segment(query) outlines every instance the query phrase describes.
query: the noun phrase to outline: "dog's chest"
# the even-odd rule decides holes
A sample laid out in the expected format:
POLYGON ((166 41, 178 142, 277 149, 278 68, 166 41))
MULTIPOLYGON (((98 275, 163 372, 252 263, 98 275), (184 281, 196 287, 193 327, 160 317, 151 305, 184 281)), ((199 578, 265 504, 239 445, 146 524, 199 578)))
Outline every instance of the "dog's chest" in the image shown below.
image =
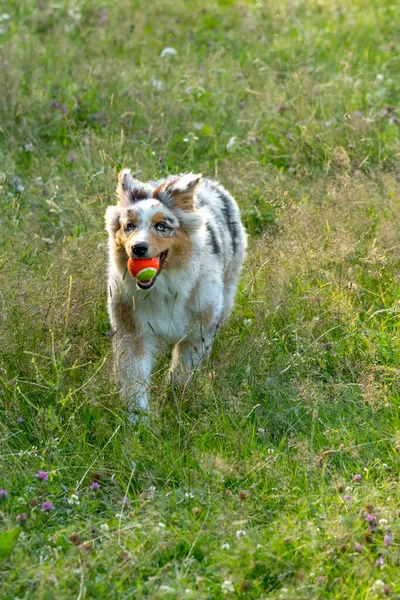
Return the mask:
POLYGON ((136 317, 148 331, 162 338, 168 343, 174 344, 189 334, 193 326, 191 313, 188 307, 186 295, 178 290, 171 291, 163 289, 155 289, 154 293, 148 294, 147 297, 136 300, 136 317))

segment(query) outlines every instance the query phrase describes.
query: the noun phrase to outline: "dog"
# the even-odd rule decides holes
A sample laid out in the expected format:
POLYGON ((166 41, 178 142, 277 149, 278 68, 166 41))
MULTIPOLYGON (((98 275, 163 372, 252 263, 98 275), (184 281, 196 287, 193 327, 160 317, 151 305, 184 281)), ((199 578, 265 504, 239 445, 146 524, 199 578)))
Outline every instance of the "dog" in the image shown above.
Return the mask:
POLYGON ((129 169, 123 169, 118 176, 117 205, 107 207, 105 218, 109 241, 108 310, 112 331, 114 362, 122 397, 126 404, 131 422, 136 422, 139 416, 148 412, 150 377, 155 359, 168 345, 173 346, 170 374, 172 385, 185 385, 203 360, 210 352, 215 333, 220 325, 231 313, 247 248, 247 237, 236 202, 226 189, 219 183, 191 173, 152 182, 143 183, 132 176, 129 169), (159 257, 160 269, 150 281, 137 281, 126 270, 129 257, 136 258, 159 257))

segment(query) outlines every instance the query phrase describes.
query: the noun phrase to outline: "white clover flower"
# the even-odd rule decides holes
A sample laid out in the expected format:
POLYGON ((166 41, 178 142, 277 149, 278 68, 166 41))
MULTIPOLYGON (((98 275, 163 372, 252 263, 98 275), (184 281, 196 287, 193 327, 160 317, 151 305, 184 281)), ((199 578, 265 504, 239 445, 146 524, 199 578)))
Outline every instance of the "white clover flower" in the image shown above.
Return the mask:
POLYGON ((385 583, 381 580, 376 580, 373 585, 373 587, 380 588, 384 587, 385 585, 385 583))
POLYGON ((151 82, 153 86, 156 90, 162 90, 164 86, 163 85, 162 81, 159 80, 155 78, 152 78, 151 82))
POLYGON ((173 56, 177 54, 177 50, 175 48, 169 47, 165 47, 161 52, 160 57, 163 58, 167 58, 171 56, 173 56))
POLYGON ((158 589, 158 591, 163 592, 169 593, 174 592, 174 589, 172 587, 165 585, 161 585, 158 589))
POLYGON ((379 521, 379 525, 381 525, 382 526, 387 524, 388 522, 389 521, 385 518, 381 518, 379 521))
POLYGON ((109 530, 109 525, 106 523, 104 523, 100 525, 100 530, 104 532, 110 531, 109 530))
POLYGON ((9 20, 10 19, 10 15, 6 13, 4 13, 0 15, 0 22, 3 21, 9 20))
POLYGON ((190 492, 186 492, 185 494, 185 498, 191 498, 191 499, 195 498, 195 495, 194 494, 190 492))
POLYGON ((382 74, 377 74, 376 77, 376 79, 382 81, 384 79, 384 75, 382 74))
POLYGON ((228 593, 232 593, 235 591, 234 588, 232 581, 228 580, 226 580, 222 583, 221 587, 221 591, 226 594, 228 593))
POLYGON ((194 593, 192 589, 187 588, 187 589, 184 590, 184 593, 187 595, 192 595, 194 593))
POLYGON ((237 530, 236 533, 236 538, 238 538, 242 537, 246 535, 246 531, 242 530, 237 530))
POLYGON ((76 494, 72 494, 70 498, 67 501, 69 505, 78 505, 80 504, 80 500, 78 496, 76 494))
POLYGON ((232 136, 229 140, 226 146, 226 150, 231 153, 236 145, 237 136, 236 138, 236 136, 232 136))
POLYGON ((166 526, 166 524, 162 522, 159 522, 158 525, 158 527, 163 528, 167 527, 166 526))
POLYGON ((226 542, 222 544, 221 547, 222 550, 229 550, 230 548, 230 544, 226 542))

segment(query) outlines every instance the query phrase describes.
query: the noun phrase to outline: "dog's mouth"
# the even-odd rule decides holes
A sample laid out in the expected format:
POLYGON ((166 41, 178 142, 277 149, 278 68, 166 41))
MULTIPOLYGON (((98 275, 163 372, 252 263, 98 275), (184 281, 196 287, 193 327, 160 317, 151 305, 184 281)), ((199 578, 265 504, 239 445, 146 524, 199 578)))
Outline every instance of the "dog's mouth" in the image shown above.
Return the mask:
POLYGON ((159 258, 160 264, 159 269, 153 278, 149 280, 146 280, 136 281, 137 285, 140 289, 147 290, 151 288, 155 285, 157 278, 161 272, 166 262, 168 254, 168 250, 167 250, 160 253, 159 258))

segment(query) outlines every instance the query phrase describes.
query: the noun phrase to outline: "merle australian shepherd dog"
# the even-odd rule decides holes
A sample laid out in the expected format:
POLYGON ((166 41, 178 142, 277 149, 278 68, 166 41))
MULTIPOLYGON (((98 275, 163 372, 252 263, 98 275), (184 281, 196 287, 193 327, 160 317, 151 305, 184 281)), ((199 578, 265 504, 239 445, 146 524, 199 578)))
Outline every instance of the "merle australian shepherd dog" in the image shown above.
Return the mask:
POLYGON ((127 405, 131 420, 135 421, 138 415, 148 411, 150 376, 155 359, 168 345, 173 346, 173 357, 170 371, 172 383, 184 384, 209 352, 218 326, 230 316, 247 247, 246 235, 235 200, 220 184, 193 174, 185 174, 155 182, 143 183, 133 178, 129 170, 125 168, 119 175, 116 206, 108 206, 106 213, 106 223, 109 239, 108 309, 113 332, 113 345, 116 373, 120 384, 121 394, 127 405), (152 280, 142 282, 134 279, 127 270, 127 259, 159 257, 160 269, 152 280))

